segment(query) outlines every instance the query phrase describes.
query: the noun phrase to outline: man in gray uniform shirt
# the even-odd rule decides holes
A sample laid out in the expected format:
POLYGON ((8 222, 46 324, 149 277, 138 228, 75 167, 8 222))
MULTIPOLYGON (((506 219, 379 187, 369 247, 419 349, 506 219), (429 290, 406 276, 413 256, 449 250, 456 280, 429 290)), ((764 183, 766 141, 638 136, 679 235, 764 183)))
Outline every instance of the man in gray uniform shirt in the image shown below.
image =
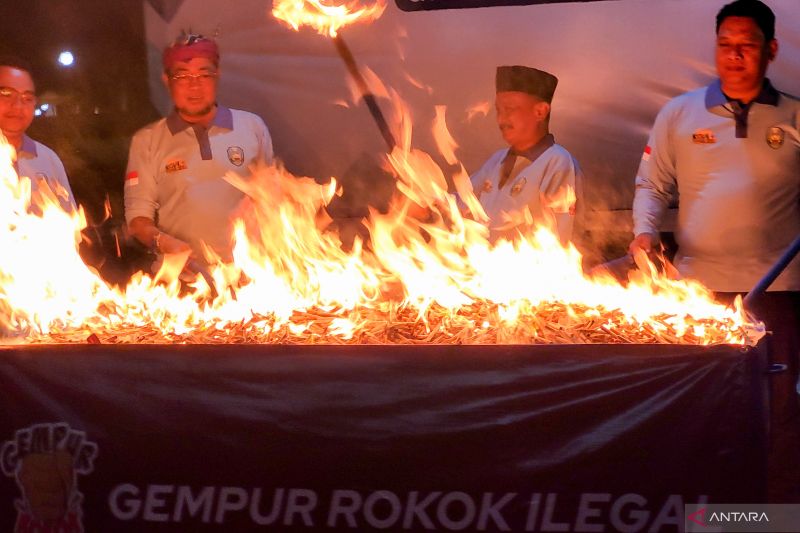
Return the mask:
POLYGON ((76 209, 76 205, 63 164, 53 150, 27 136, 26 132, 33 120, 37 99, 34 84, 29 66, 22 60, 10 57, 0 57, 0 129, 8 142, 15 148, 17 157, 14 165, 18 175, 29 177, 33 191, 44 182, 59 196, 63 209, 76 209))
MULTIPOLYGON (((719 78, 708 86, 679 96, 666 104, 656 118, 636 180, 636 190, 633 208, 635 237, 629 249, 650 251, 656 246, 662 218, 674 192, 679 195, 676 266, 683 276, 700 280, 726 302, 752 288, 800 232, 800 101, 775 89, 766 77, 767 66, 777 56, 778 44, 774 37, 775 17, 769 7, 757 0, 738 0, 723 7, 717 16, 716 65, 719 78)), ((796 390, 800 352, 800 260, 794 260, 754 309, 773 334, 767 338, 771 361, 788 365, 788 372, 771 377, 771 437, 769 487, 771 501, 800 501, 800 407, 796 390)))
POLYGON ((497 122, 504 139, 511 147, 497 151, 471 178, 474 191, 490 219, 490 238, 509 237, 531 225, 549 224, 563 241, 571 239, 574 222, 577 190, 580 186, 581 172, 577 162, 566 149, 556 143, 549 129, 551 103, 558 80, 550 73, 524 66, 499 66, 496 72, 496 102, 497 122))
POLYGON ((245 176, 249 171, 247 166, 257 162, 270 163, 273 155, 271 137, 263 120, 254 114, 221 106, 216 101, 217 84, 220 72, 218 47, 214 40, 198 35, 181 35, 163 54, 164 80, 176 108, 170 115, 139 130, 132 139, 124 187, 125 213, 132 236, 156 253, 176 253, 191 250, 196 258, 204 259, 204 244, 225 259, 230 259, 231 245, 231 219, 245 196, 222 178, 229 170, 245 176))

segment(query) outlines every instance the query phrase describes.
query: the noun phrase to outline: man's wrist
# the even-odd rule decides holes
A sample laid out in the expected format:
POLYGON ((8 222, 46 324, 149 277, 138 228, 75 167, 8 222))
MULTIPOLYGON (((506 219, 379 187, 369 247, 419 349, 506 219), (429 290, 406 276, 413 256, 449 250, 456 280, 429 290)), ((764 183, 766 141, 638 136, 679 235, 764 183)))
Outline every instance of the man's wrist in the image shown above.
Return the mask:
POLYGON ((638 236, 643 234, 658 235, 660 231, 654 230, 651 226, 645 225, 638 225, 634 224, 632 234, 633 232, 634 237, 638 237, 638 236))
POLYGON ((155 253, 161 253, 161 239, 163 234, 161 231, 157 231, 154 236, 153 240, 152 249, 155 253))

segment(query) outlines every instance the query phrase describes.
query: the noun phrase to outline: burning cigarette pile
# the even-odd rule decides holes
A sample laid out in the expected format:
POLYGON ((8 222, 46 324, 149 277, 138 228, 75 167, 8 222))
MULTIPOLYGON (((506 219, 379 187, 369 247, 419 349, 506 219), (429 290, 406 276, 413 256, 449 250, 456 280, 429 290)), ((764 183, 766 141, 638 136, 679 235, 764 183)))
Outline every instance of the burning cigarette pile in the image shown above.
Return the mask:
MULTIPOLYGON (((388 90, 398 123, 392 133, 397 142, 385 162, 397 179, 398 193, 388 214, 373 213, 365 222, 370 234, 369 246, 357 239, 352 249, 345 252, 323 209, 338 192, 335 180, 326 185, 291 175, 279 165, 253 169, 250 180, 231 174, 224 178, 247 195, 247 205, 234 225, 233 263, 212 263, 209 282, 199 274, 187 287, 177 278, 187 257, 167 257, 157 275, 137 274, 123 290, 111 287, 81 261, 76 248, 86 222, 83 213, 66 213, 60 205, 58 191, 43 187, 33 196, 29 179, 17 176, 12 165, 13 149, 0 142, 0 274, 0 342, 204 343, 391 344, 613 343, 755 344, 764 329, 745 315, 739 302, 731 308, 714 302, 710 292, 694 280, 672 280, 652 268, 640 269, 625 287, 609 276, 589 276, 582 271, 580 254, 571 244, 563 245, 547 227, 531 228, 513 241, 489 242, 485 214, 476 199, 463 166, 454 178, 460 202, 447 189, 444 174, 430 155, 412 147, 411 121, 405 105, 394 92, 388 90), (408 214, 411 206, 421 206, 434 215, 423 222, 408 214)), ((443 108, 437 112, 434 136, 447 162, 456 167, 455 144, 446 129, 443 108)), ((341 25, 328 25, 325 31, 332 36, 341 25)))
MULTIPOLYGON (((415 309, 397 307, 388 312, 363 309, 340 314, 340 310, 324 311, 317 309, 293 313, 288 323, 277 324, 274 317, 255 315, 249 320, 233 324, 216 323, 211 327, 180 334, 175 332, 165 333, 154 327, 122 326, 90 336, 87 340, 107 344, 129 343, 276 344, 613 344, 713 344, 740 343, 748 334, 758 336, 758 330, 749 331, 744 327, 737 338, 712 319, 690 320, 685 327, 671 327, 675 317, 664 315, 635 327, 620 310, 594 311, 581 307, 549 302, 533 308, 514 323, 504 322, 499 316, 498 307, 487 304, 475 304, 461 309, 454 315, 439 306, 433 306, 421 321, 415 309)), ((30 342, 65 343, 87 342, 86 330, 79 329, 29 337, 30 342)))
MULTIPOLYGON (((156 276, 137 275, 123 291, 110 287, 81 262, 76 249, 85 220, 82 213, 65 213, 58 202, 58 191, 45 190, 31 197, 29 180, 16 177, 7 155, 0 185, 0 244, 8 253, 0 266, 0 325, 8 338, 30 342, 85 342, 91 334, 102 343, 444 343, 451 344, 520 343, 753 343, 759 333, 741 311, 714 303, 709 292, 696 282, 671 280, 654 272, 640 271, 625 288, 610 277, 590 278, 581 271, 580 254, 571 245, 565 247, 544 227, 513 242, 488 243, 484 225, 461 216, 454 198, 443 190, 432 190, 442 215, 438 222, 422 223, 406 215, 407 197, 401 197, 388 215, 374 214, 368 224, 371 235, 370 252, 357 245, 348 253, 342 250, 337 234, 328 231, 321 209, 336 192, 336 184, 319 185, 309 178, 296 178, 279 167, 257 168, 249 181, 230 174, 226 179, 246 192, 252 208, 235 225, 234 263, 216 265, 210 270, 219 294, 215 298, 203 277, 197 276, 188 295, 176 276, 186 258, 169 258, 156 276)), ((421 153, 399 149, 392 154, 410 194, 422 195, 412 171, 415 162, 428 161, 421 153)))

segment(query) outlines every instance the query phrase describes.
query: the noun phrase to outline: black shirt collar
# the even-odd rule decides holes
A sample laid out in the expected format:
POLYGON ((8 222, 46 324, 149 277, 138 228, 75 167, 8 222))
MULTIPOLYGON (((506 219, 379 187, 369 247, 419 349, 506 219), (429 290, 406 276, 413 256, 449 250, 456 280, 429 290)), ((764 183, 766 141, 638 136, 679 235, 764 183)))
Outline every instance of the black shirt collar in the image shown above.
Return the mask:
POLYGON ((542 153, 555 144, 554 137, 552 134, 547 134, 534 145, 524 150, 518 151, 512 148, 509 148, 508 155, 522 156, 531 161, 535 161, 542 153))
MULTIPOLYGON (((218 105, 215 116, 211 122, 210 125, 221 127, 229 130, 233 130, 233 121, 231 109, 218 105)), ((171 134, 174 135, 192 126, 190 123, 183 120, 175 110, 166 118, 168 128, 171 134)))
MULTIPOLYGON (((707 109, 727 104, 734 100, 725 95, 721 87, 721 81, 717 78, 707 89, 705 99, 705 104, 707 109)), ((752 103, 756 103, 773 106, 777 106, 780 98, 780 94, 773 86, 768 78, 765 77, 761 90, 752 103)))

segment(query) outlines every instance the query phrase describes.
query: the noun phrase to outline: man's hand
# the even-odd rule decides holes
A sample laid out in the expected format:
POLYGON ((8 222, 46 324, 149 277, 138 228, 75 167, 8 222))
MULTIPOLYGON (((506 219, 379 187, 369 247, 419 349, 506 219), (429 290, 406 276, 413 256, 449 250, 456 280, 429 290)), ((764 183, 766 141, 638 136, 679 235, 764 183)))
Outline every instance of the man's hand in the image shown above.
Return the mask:
POLYGON ((162 232, 156 237, 158 243, 154 250, 159 253, 170 254, 182 253, 191 251, 191 247, 185 242, 172 236, 162 232))
POLYGON ((629 246, 629 254, 635 257, 638 250, 640 250, 649 255, 653 252, 658 249, 659 239, 657 235, 650 233, 642 233, 635 236, 635 237, 629 246))
POLYGON ((154 221, 145 217, 136 217, 130 222, 129 227, 130 232, 139 242, 152 251, 156 253, 170 254, 183 253, 191 250, 191 248, 187 243, 168 234, 161 232, 155 225, 154 221))

